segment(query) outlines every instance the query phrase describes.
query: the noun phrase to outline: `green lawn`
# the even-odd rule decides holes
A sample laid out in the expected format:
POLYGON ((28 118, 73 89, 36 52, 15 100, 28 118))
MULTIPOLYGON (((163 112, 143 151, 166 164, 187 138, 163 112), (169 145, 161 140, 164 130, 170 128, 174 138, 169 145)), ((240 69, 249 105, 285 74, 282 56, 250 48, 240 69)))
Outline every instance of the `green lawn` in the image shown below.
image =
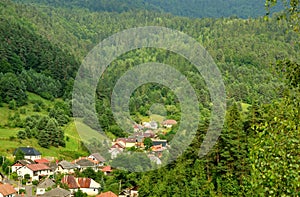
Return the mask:
POLYGON ((0 138, 9 138, 11 136, 16 136, 17 132, 22 129, 18 128, 0 128, 0 138))

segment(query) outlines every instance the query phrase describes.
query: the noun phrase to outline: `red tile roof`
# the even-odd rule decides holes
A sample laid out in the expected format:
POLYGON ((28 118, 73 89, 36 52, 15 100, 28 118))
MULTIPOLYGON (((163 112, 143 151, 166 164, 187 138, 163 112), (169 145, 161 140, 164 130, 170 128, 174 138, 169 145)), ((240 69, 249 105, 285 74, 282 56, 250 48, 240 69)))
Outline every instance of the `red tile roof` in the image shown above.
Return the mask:
POLYGON ((27 165, 26 166, 26 167, 33 171, 50 170, 50 169, 47 165, 43 164, 29 164, 27 165))
POLYGON ((110 191, 107 192, 103 193, 102 193, 96 196, 97 197, 119 197, 117 195, 110 191))
POLYGON ((11 194, 15 194, 16 192, 16 191, 13 187, 12 185, 8 184, 2 184, 4 185, 0 185, 0 194, 2 194, 4 196, 10 195, 11 194))
POLYGON ((17 163, 12 166, 24 166, 22 164, 18 163, 17 163))
POLYGON ((177 121, 175 120, 165 120, 164 122, 163 120, 163 125, 173 125, 177 124, 177 121))
POLYGON ((112 172, 111 166, 105 166, 102 170, 102 172, 112 172))
POLYGON ((77 189, 78 187, 78 185, 74 176, 72 176, 66 175, 68 176, 64 176, 61 181, 63 183, 68 185, 69 189, 77 189))
POLYGON ((78 178, 77 181, 80 188, 90 188, 91 180, 91 178, 78 178))
POLYGON ((39 164, 44 163, 49 163, 49 160, 45 159, 37 159, 33 161, 37 162, 35 163, 41 163, 39 164))

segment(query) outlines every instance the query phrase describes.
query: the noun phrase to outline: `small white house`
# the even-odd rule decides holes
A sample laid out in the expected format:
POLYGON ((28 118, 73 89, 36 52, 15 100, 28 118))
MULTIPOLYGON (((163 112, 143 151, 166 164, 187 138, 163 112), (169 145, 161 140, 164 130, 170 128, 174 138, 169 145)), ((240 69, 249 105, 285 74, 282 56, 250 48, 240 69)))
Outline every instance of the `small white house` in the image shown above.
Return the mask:
POLYGON ((56 167, 56 172, 64 174, 71 174, 75 173, 75 169, 79 169, 79 166, 76 164, 71 163, 67 161, 63 160, 64 161, 59 162, 57 168, 56 167))
POLYGON ((88 158, 94 161, 97 161, 98 165, 99 166, 103 166, 103 165, 105 162, 106 161, 105 158, 98 153, 94 153, 92 154, 88 157, 88 158))
POLYGON ((24 155, 24 158, 27 159, 33 160, 33 161, 37 159, 41 159, 42 154, 38 151, 32 147, 21 147, 17 148, 14 152, 14 156, 17 152, 18 151, 22 151, 24 155))
POLYGON ((45 179, 45 180, 41 182, 41 183, 37 185, 36 194, 36 195, 40 195, 45 194, 47 189, 50 188, 52 188, 55 184, 52 180, 48 179, 45 179))
POLYGON ((76 178, 73 176, 67 175, 62 178, 61 182, 67 185, 71 192, 74 193, 80 190, 85 193, 91 196, 93 196, 97 195, 100 191, 101 185, 90 178, 85 178, 79 177, 81 178, 76 178))

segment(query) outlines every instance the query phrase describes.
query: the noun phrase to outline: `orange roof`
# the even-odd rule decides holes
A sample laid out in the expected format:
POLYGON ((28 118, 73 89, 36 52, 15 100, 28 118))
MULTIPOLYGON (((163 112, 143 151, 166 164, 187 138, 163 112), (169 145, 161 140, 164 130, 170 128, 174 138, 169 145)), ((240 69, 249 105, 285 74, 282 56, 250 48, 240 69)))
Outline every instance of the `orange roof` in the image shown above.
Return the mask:
POLYGON ((7 196, 13 194, 17 193, 16 192, 16 191, 13 187, 12 185, 8 184, 2 184, 4 185, 0 185, 0 194, 4 195, 2 196, 7 196))
POLYGON ((49 163, 49 160, 45 159, 38 159, 34 160, 36 163, 49 163))
POLYGON ((167 120, 163 121, 163 124, 166 125, 173 125, 177 124, 177 121, 175 120, 167 120))
POLYGON ((111 166, 105 166, 102 170, 102 172, 112 172, 111 166))
POLYGON ((18 163, 17 163, 12 166, 24 166, 22 164, 18 163))
POLYGON ((110 191, 107 192, 103 193, 102 193, 96 196, 97 197, 119 197, 117 195, 110 191))
POLYGON ((50 169, 47 165, 43 164, 28 164, 26 167, 33 171, 47 170, 51 170, 50 169))

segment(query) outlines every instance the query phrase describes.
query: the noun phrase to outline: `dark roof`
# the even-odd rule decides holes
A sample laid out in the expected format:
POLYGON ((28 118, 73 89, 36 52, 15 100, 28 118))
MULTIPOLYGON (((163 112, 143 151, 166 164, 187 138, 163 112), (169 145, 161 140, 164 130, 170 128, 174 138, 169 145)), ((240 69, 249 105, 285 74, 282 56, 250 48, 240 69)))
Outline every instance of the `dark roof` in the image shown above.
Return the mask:
POLYGON ((78 166, 67 161, 64 160, 58 163, 58 165, 62 167, 64 169, 74 169, 78 167, 78 166))
POLYGON ((17 148, 14 152, 14 156, 15 154, 18 150, 21 150, 24 154, 26 156, 37 156, 41 155, 41 153, 32 147, 21 147, 17 148))
POLYGON ((35 162, 29 159, 25 159, 21 160, 19 160, 15 163, 23 164, 21 165, 25 166, 29 164, 35 164, 35 162))
POLYGON ((103 157, 98 153, 94 153, 90 155, 94 157, 95 157, 97 161, 104 162, 105 162, 105 158, 103 157))
POLYGON ((53 187, 55 184, 52 180, 48 179, 46 179, 39 184, 38 185, 37 187, 40 188, 45 188, 46 189, 50 187, 53 187))
POLYGON ((93 167, 94 165, 95 164, 91 161, 87 159, 80 159, 78 162, 77 160, 75 164, 79 165, 81 167, 93 167))
POLYGON ((42 195, 40 196, 49 197, 66 197, 71 195, 71 192, 67 190, 60 188, 56 188, 54 189, 49 191, 42 195))
POLYGON ((122 141, 126 143, 135 143, 137 139, 134 137, 130 137, 132 138, 119 138, 115 141, 119 142, 117 141, 122 141))

